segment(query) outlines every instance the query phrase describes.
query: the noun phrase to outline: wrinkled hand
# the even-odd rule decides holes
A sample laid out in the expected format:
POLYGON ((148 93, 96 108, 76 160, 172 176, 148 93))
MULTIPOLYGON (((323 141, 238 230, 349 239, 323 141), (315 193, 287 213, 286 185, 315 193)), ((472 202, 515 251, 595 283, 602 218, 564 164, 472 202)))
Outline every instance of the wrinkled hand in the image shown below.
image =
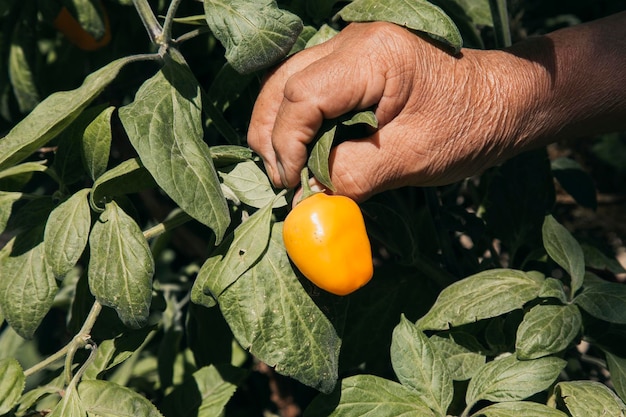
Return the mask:
POLYGON ((363 23, 350 25, 330 41, 298 53, 274 70, 265 81, 254 108, 248 132, 248 145, 262 156, 271 180, 277 186, 294 187, 298 185, 300 171, 306 163, 307 148, 324 120, 337 117, 349 111, 374 107, 380 128, 368 138, 346 141, 333 148, 330 158, 331 180, 339 193, 361 201, 378 192, 407 185, 441 185, 465 178, 501 161, 512 154, 516 132, 516 116, 524 107, 526 94, 517 94, 513 104, 511 90, 522 60, 503 57, 504 52, 463 50, 460 57, 453 56, 424 39, 401 27, 387 23, 363 23))

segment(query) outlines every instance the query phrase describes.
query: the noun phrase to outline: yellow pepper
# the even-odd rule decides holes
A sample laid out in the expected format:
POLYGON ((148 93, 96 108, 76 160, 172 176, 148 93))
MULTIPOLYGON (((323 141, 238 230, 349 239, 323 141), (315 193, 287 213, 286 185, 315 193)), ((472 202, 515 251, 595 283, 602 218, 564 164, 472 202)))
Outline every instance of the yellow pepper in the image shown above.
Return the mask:
POLYGON ((355 291, 365 285, 373 276, 373 265, 371 247, 367 234, 362 213, 358 205, 349 197, 316 193, 298 203, 285 219, 283 230, 284 243, 289 257, 302 274, 320 288, 337 295, 346 295, 355 291))

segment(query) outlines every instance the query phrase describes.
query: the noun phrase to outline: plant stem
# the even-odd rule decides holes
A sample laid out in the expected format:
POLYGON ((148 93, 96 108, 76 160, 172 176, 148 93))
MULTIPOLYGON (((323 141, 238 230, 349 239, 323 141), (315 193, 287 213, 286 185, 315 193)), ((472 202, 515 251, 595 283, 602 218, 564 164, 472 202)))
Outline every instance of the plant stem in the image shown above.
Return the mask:
POLYGON ((162 31, 161 37, 164 44, 169 45, 172 39, 171 37, 172 33, 172 27, 176 12, 182 0, 171 0, 165 19, 163 26, 162 31))
POLYGON ((167 219, 162 222, 143 232, 144 237, 148 240, 152 239, 189 221, 193 218, 181 210, 171 215, 167 219))
POLYGON ((207 27, 202 27, 194 29, 184 34, 173 40, 174 44, 179 44, 191 39, 204 33, 206 33, 210 32, 210 30, 207 25, 207 27))
POLYGON ((147 31, 151 41, 153 43, 160 45, 162 44, 162 38, 163 30, 152 10, 147 0, 133 0, 133 3, 147 31))
POLYGON ((77 349, 76 345, 81 344, 85 346, 86 342, 89 338, 89 335, 102 308, 102 305, 97 301, 95 301, 82 327, 76 336, 66 345, 58 351, 42 361, 34 365, 23 373, 27 377, 36 373, 39 371, 44 369, 53 363, 67 355, 69 356, 69 352, 72 350, 76 351, 77 349))
POLYGON ((301 186, 303 190, 303 192, 302 196, 300 200, 301 201, 307 198, 316 193, 316 192, 311 189, 309 182, 309 172, 307 167, 305 166, 301 171, 300 176, 301 186))
POLYGON ((102 305, 97 301, 95 301, 86 319, 78 333, 69 344, 65 362, 65 372, 66 380, 68 384, 72 381, 72 365, 75 353, 81 348, 85 347, 89 342, 91 338, 90 333, 102 309, 102 305))
POLYGON ((497 47, 502 48, 510 46, 512 42, 506 0, 489 0, 490 7, 494 26, 495 38, 497 47))

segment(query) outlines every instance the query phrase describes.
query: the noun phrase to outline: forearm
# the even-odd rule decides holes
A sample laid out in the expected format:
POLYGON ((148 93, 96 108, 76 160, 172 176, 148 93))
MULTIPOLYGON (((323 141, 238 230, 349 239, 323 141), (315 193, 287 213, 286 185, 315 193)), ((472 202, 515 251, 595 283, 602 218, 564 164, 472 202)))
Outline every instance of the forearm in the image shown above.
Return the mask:
POLYGON ((558 139, 588 136, 600 133, 626 129, 626 11, 603 19, 562 30, 515 45, 507 51, 526 61, 526 65, 531 67, 531 81, 536 86, 527 103, 527 114, 522 120, 520 139, 529 141, 522 146, 542 145, 558 139))

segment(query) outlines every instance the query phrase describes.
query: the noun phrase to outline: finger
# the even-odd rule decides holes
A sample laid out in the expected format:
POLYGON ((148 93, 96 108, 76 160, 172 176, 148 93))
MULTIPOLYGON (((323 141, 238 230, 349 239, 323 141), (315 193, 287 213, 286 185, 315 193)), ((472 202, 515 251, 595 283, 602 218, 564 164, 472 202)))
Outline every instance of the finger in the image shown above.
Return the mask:
POLYGON ((324 119, 332 119, 354 109, 362 109, 376 104, 382 98, 385 85, 384 68, 374 68, 368 60, 358 65, 354 65, 355 59, 341 50, 342 56, 329 55, 314 62, 288 79, 285 84, 284 97, 278 111, 272 133, 272 143, 276 157, 277 166, 283 185, 293 187, 298 183, 300 170, 305 165, 307 154, 307 146, 314 138, 324 119))
POLYGON ((270 180, 277 186, 281 187, 282 183, 276 167, 276 159, 271 139, 276 117, 284 96, 285 83, 291 76, 309 65, 316 60, 330 52, 330 45, 323 44, 298 53, 267 75, 254 105, 247 135, 248 145, 263 158, 270 180))

